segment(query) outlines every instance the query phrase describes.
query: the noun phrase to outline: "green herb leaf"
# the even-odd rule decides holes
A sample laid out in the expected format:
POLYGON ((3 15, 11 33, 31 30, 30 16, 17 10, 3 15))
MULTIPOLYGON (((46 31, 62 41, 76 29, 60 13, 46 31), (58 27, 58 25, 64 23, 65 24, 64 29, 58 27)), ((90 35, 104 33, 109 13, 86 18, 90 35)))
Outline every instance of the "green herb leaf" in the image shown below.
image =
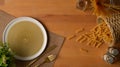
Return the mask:
POLYGON ((14 59, 9 47, 8 48, 8 44, 6 43, 2 44, 4 43, 0 42, 0 67, 15 67, 14 59))

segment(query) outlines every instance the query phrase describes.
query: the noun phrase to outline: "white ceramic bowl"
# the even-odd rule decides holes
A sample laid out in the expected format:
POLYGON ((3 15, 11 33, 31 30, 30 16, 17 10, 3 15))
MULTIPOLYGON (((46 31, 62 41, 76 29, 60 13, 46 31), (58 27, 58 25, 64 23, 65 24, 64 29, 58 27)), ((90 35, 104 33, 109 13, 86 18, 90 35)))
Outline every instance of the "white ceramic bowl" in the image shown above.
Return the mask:
POLYGON ((30 17, 18 17, 20 18, 16 18, 11 21, 6 27, 3 33, 3 42, 5 43, 6 42, 7 44, 7 38, 9 30, 13 27, 11 26, 13 26, 18 23, 22 21, 29 21, 35 24, 42 30, 43 36, 44 37, 43 40, 44 38, 42 46, 39 51, 35 54, 31 56, 27 57, 23 57, 15 55, 14 57, 17 59, 27 61, 27 60, 31 60, 37 57, 42 54, 43 50, 44 51, 47 44, 47 34, 45 29, 42 24, 38 21, 30 17))

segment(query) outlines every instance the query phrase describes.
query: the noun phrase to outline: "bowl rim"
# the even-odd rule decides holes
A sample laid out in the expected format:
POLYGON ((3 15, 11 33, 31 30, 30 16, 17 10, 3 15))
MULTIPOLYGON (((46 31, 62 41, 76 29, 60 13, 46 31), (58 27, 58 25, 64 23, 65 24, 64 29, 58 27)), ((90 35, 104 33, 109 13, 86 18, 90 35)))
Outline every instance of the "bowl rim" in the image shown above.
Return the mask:
POLYGON ((29 17, 20 17, 16 18, 9 22, 5 28, 3 34, 3 38, 2 36, 3 43, 7 43, 7 39, 8 33, 13 26, 18 23, 22 21, 29 21, 35 24, 41 29, 43 34, 43 38, 44 38, 42 46, 38 52, 33 55, 26 57, 22 57, 14 54, 15 59, 21 60, 25 61, 34 59, 40 55, 42 54, 46 47, 48 38, 47 36, 47 32, 45 28, 41 23, 41 22, 36 20, 36 19, 29 17))

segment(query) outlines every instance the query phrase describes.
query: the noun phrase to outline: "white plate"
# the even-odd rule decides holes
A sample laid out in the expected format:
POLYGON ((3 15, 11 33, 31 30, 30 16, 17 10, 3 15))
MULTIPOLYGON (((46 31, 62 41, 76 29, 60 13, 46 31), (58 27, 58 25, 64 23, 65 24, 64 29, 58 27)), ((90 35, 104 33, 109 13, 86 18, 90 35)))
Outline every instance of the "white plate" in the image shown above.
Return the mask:
POLYGON ((40 48, 40 50, 35 54, 31 56, 27 57, 23 57, 15 55, 14 57, 17 59, 26 61, 27 60, 31 60, 37 57, 42 54, 43 50, 44 51, 47 44, 47 33, 43 25, 38 21, 30 17, 18 17, 20 18, 16 18, 11 21, 6 27, 3 33, 3 42, 5 43, 6 42, 7 44, 7 39, 8 33, 12 26, 16 25, 15 24, 20 22, 21 21, 28 21, 32 22, 38 26, 42 31, 44 39, 43 41, 42 48, 40 48))

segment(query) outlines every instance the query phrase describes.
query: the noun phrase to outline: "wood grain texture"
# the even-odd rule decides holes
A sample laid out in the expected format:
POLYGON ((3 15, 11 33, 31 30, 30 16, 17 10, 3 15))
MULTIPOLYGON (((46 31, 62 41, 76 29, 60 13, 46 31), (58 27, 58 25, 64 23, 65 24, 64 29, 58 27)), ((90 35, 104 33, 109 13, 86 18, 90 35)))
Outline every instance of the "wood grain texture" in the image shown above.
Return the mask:
MULTIPOLYGON (((24 16, 28 16, 33 17, 39 20, 45 25, 48 30, 63 36, 66 37, 67 37, 75 33, 75 30, 84 27, 86 32, 87 31, 88 31, 96 25, 96 17, 88 13, 85 13, 76 8, 76 0, 5 0, 5 4, 1 6, 0 5, 0 9, 1 9, 17 17, 24 16)), ((120 63, 118 63, 110 65, 104 62, 102 58, 102 56, 106 50, 106 47, 107 49, 108 45, 103 45, 99 48, 97 48, 86 46, 86 44, 81 44, 74 41, 76 40, 68 40, 66 39, 61 50, 59 55, 55 63, 54 67, 119 67, 120 65, 120 63), (81 53, 80 50, 81 47, 87 49, 88 49, 88 53, 81 53)))
POLYGON ((5 1, 6 0, 0 0, 0 5, 4 5, 5 1))

